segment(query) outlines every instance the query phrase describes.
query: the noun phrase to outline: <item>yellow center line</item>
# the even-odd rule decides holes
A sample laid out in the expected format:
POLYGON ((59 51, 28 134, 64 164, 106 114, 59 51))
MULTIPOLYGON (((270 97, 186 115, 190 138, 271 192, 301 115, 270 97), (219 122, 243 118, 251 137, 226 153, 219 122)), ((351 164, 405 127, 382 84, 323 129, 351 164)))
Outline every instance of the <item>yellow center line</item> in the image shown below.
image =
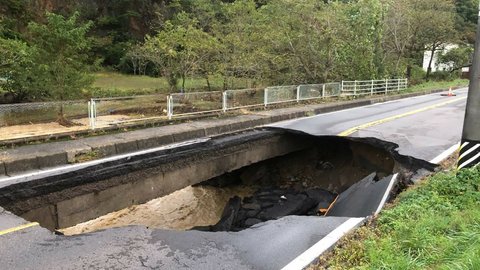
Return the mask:
POLYGON ((4 235, 18 231, 31 227, 40 225, 38 224, 40 223, 34 222, 30 223, 29 223, 21 225, 15 227, 0 231, 0 236, 4 235))
POLYGON ((435 104, 425 107, 407 112, 378 120, 359 125, 344 131, 338 134, 338 136, 348 136, 362 129, 365 129, 374 126, 401 118, 436 108, 465 99, 467 98, 465 97, 460 97, 462 98, 458 98, 443 102, 435 104))
MULTIPOLYGON (((337 135, 339 136, 344 136, 342 137, 348 136, 360 130, 385 123, 393 120, 411 115, 422 112, 439 107, 465 99, 467 98, 465 97, 460 97, 462 98, 458 98, 443 102, 435 104, 422 108, 414 110, 401 114, 396 115, 378 120, 366 123, 349 129, 342 132, 337 135)), ((330 210, 336 202, 339 196, 338 195, 332 203, 331 203, 326 212, 324 215, 326 216, 330 210)))

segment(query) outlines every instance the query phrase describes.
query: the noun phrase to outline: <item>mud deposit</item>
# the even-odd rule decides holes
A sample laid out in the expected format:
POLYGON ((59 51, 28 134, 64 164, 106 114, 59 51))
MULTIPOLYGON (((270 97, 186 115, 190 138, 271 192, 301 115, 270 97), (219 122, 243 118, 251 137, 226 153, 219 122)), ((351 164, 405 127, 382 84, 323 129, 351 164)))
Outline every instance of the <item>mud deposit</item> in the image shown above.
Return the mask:
POLYGON ((73 235, 91 232, 103 229, 133 225, 142 225, 152 228, 167 229, 186 230, 196 226, 204 226, 218 223, 225 205, 232 196, 250 196, 254 191, 251 187, 239 186, 221 188, 217 188, 209 186, 201 186, 191 187, 191 186, 166 196, 153 200, 141 205, 135 205, 117 212, 113 212, 93 220, 78 224, 75 226, 61 230, 60 231, 66 235, 73 235))

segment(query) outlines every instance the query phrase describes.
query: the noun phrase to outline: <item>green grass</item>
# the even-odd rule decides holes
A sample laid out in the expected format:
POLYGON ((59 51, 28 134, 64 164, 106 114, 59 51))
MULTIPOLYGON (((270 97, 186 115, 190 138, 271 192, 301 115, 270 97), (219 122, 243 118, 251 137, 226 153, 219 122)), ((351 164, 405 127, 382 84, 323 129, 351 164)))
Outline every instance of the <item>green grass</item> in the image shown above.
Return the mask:
MULTIPOLYGON (((169 93, 169 86, 167 81, 163 78, 156 78, 147 76, 133 75, 129 75, 112 72, 100 72, 95 74, 96 79, 93 85, 94 89, 93 96, 98 97, 124 96, 160 93, 169 93)), ((208 90, 207 83, 204 78, 187 78, 185 84, 186 92, 203 91, 208 90)), ((231 78, 228 82, 228 87, 232 89, 244 88, 248 88, 250 83, 249 79, 235 78, 231 78)), ((211 76, 210 81, 212 90, 222 90, 224 82, 222 76, 211 76)), ((179 80, 177 88, 181 89, 181 81, 179 80)))
POLYGON ((376 222, 375 226, 366 226, 347 239, 329 255, 322 257, 320 264, 312 268, 320 269, 376 269, 480 269, 480 168, 466 170, 462 170, 458 172, 439 173, 427 179, 424 183, 401 194, 392 208, 383 211, 376 222))
POLYGON ((447 89, 450 87, 459 87, 468 86, 469 80, 463 79, 455 79, 457 80, 449 81, 432 81, 419 84, 411 86, 405 91, 410 92, 415 92, 432 90, 439 89, 447 89))

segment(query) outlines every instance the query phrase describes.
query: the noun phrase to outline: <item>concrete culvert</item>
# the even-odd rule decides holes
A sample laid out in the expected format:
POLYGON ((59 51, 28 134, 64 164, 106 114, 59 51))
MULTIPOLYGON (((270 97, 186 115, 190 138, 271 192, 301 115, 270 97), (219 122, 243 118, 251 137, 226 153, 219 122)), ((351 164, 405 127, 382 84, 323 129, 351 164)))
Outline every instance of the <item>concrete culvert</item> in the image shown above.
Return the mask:
POLYGON ((31 221, 37 221, 43 226, 52 230, 61 230, 67 234, 74 234, 127 225, 144 225, 151 228, 215 231, 239 231, 269 220, 273 220, 290 215, 306 215, 361 216, 375 211, 376 203, 363 203, 361 194, 368 194, 370 198, 383 196, 384 183, 398 172, 399 187, 420 171, 434 170, 434 165, 424 161, 400 155, 395 150, 397 145, 375 139, 357 139, 334 137, 320 137, 277 130, 252 130, 245 132, 213 138, 209 140, 132 156, 122 159, 99 162, 81 169, 20 181, 16 184, 0 188, 0 206, 31 221), (363 205, 359 209, 349 208, 349 204, 363 205))

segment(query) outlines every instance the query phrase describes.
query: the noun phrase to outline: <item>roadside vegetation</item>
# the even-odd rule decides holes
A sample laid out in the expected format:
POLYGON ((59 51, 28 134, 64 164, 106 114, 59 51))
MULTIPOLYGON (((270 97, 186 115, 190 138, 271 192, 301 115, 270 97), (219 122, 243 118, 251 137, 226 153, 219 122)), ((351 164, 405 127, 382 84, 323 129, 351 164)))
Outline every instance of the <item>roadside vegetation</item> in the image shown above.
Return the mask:
MULTIPOLYGON (((132 75, 109 71, 111 72, 99 72, 95 73, 95 80, 92 86, 92 91, 91 95, 95 97, 101 97, 124 96, 139 95, 161 93, 169 93, 170 88, 167 80, 162 77, 154 77, 143 75, 132 75)), ((207 91, 208 87, 204 78, 195 78, 186 78, 185 87, 189 92, 196 91, 207 91)), ((236 78, 230 78, 229 84, 233 87, 228 89, 243 89, 252 87, 252 81, 248 79, 236 78)), ((224 83, 222 76, 212 76, 210 83, 211 90, 224 90, 223 82, 224 83)))
POLYGON ((310 269, 463 269, 480 269, 480 167, 472 169, 466 169, 458 171, 441 172, 428 178, 421 183, 400 194, 393 204, 380 213, 379 217, 341 241, 337 248, 322 257, 319 263, 310 269))
POLYGON ((177 92, 197 90, 216 90, 273 85, 287 85, 331 82, 345 80, 364 80, 407 77, 413 85, 425 81, 458 78, 461 67, 469 64, 475 30, 477 3, 473 0, 344 0, 340 1, 242 0, 229 1, 211 0, 93 1, 51 3, 48 8, 38 9, 37 1, 11 0, 0 7, 0 73, 5 102, 21 102, 86 98, 103 94, 98 89, 108 89, 102 96, 131 94, 124 85, 138 84, 135 88, 138 94, 157 92, 177 92), (439 73, 432 72, 432 61, 425 73, 420 71, 425 51, 440 52, 446 44, 457 44, 458 48, 441 55, 439 62, 448 66, 447 70, 439 73), (93 74, 104 69, 136 76, 115 84, 111 82, 127 77, 97 76, 95 84, 93 74))

